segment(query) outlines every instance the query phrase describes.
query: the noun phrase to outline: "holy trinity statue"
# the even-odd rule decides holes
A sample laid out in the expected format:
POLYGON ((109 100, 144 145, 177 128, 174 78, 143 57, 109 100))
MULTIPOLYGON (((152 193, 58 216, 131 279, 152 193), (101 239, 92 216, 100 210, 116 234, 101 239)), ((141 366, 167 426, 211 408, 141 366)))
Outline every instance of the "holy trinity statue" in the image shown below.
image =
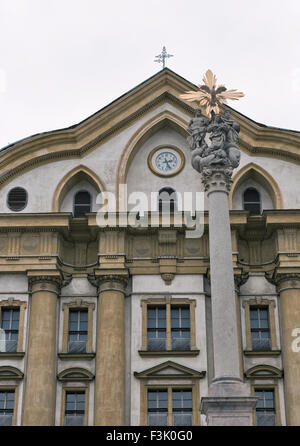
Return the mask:
POLYGON ((238 145, 240 127, 238 123, 230 117, 230 110, 225 110, 224 115, 220 115, 220 104, 227 104, 227 99, 237 99, 243 96, 243 93, 232 90, 227 90, 224 85, 216 86, 216 78, 209 69, 203 79, 205 85, 199 85, 199 92, 191 91, 181 95, 182 98, 191 101, 197 100, 205 109, 208 118, 203 115, 201 109, 196 109, 194 118, 191 119, 187 129, 190 135, 187 140, 192 151, 192 165, 198 172, 202 172, 204 168, 213 168, 217 169, 224 168, 231 170, 239 165, 240 159, 240 151, 238 145))

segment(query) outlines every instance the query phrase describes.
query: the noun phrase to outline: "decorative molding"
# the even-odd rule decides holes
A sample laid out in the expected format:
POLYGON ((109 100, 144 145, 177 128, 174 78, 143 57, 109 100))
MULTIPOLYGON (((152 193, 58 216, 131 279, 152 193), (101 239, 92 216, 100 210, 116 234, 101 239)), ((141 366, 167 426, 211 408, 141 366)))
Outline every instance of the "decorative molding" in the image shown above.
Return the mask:
POLYGON ((244 299, 242 305, 245 310, 245 322, 246 340, 246 344, 245 355, 249 357, 249 351, 253 351, 253 355, 263 354, 267 355, 269 351, 265 351, 261 352, 252 350, 251 326, 250 317, 250 306, 265 306, 268 308, 269 316, 269 326, 270 332, 271 348, 270 352, 277 356, 277 352, 279 351, 277 343, 277 335, 276 330, 275 317, 276 299, 270 299, 259 296, 250 298, 244 299))
POLYGON ((95 173, 89 168, 83 165, 79 165, 74 168, 66 174, 64 176, 59 182, 56 188, 53 196, 52 205, 52 212, 59 212, 61 203, 68 191, 73 185, 72 183, 72 179, 79 175, 87 177, 97 189, 99 193, 106 191, 103 184, 95 173))
POLYGON ((19 308, 19 326, 18 333, 17 352, 0 352, 0 358, 24 357, 23 346, 24 331, 25 319, 25 311, 27 308, 27 301, 19 300, 11 297, 5 300, 0 300, 0 321, 1 317, 2 308, 8 307, 19 308))
POLYGON ((95 358, 96 354, 94 353, 76 353, 78 354, 72 353, 58 353, 58 357, 63 360, 91 360, 95 358))
POLYGON ((171 285, 173 280, 175 276, 175 274, 171 273, 161 273, 161 276, 164 281, 166 285, 171 285))
POLYGON ((18 369, 12 366, 1 366, 0 369, 0 381, 3 380, 22 380, 25 374, 18 369))
POLYGON ((263 187, 265 187, 269 193, 272 199, 273 203, 275 209, 283 209, 283 204, 282 195, 279 187, 277 183, 271 175, 264 169, 260 166, 252 162, 251 162, 237 171, 237 172, 233 178, 232 183, 231 189, 229 195, 229 209, 232 209, 232 201, 234 193, 237 188, 241 183, 249 178, 259 175, 264 181, 263 187))
POLYGON ((255 357, 258 356, 267 356, 265 357, 280 356, 281 354, 281 350, 260 351, 248 350, 244 350, 244 355, 247 356, 255 357))
POLYGON ((145 370, 141 372, 134 372, 134 376, 138 379, 168 379, 173 378, 178 379, 189 378, 200 379, 205 377, 207 371, 198 371, 176 363, 172 361, 167 361, 165 362, 145 370), (167 372, 165 375, 161 373, 167 369, 173 369, 175 373, 171 373, 167 372))
POLYGON ((202 171, 201 180, 204 185, 205 191, 209 194, 213 192, 224 192, 228 195, 232 182, 232 178, 231 180, 233 169, 229 167, 219 167, 221 168, 213 167, 204 167, 202 171))
POLYGON ((140 350, 138 352, 141 357, 151 357, 170 356, 191 357, 197 356, 200 354, 200 350, 194 349, 196 350, 181 350, 183 351, 175 350, 156 351, 140 350))
POLYGON ((69 325, 69 315, 70 309, 83 310, 88 310, 88 331, 86 347, 86 353, 92 353, 93 324, 93 312, 95 309, 95 302, 87 302, 80 298, 74 298, 74 300, 67 302, 63 304, 62 309, 64 311, 63 326, 62 353, 68 353, 68 347, 69 325))
POLYGON ((278 273, 273 277, 274 283, 275 283, 279 293, 281 293, 289 289, 300 289, 300 272, 298 273, 292 273, 286 272, 288 273, 278 273))
MULTIPOLYGON (((170 103, 183 112, 191 116, 194 110, 192 106, 179 99, 179 95, 188 89, 197 89, 197 87, 170 70, 164 69, 85 120, 78 124, 68 128, 50 132, 46 132, 26 138, 9 146, 2 148, 0 155, 1 162, 0 181, 3 184, 33 167, 53 160, 73 158, 79 158, 89 151, 93 150, 102 143, 131 125, 151 110, 166 102, 170 103)), ((241 125, 241 146, 248 154, 258 156, 270 156, 296 163, 300 162, 299 149, 299 132, 272 128, 258 124, 227 106, 226 109, 230 109, 233 117, 241 125)))
POLYGON ((94 375, 88 370, 79 367, 75 367, 73 368, 69 368, 62 371, 57 375, 57 379, 60 381, 65 381, 69 382, 71 381, 76 382, 87 381, 91 381, 94 379, 94 375))
POLYGON ((175 146, 173 145, 168 144, 164 145, 160 145, 153 149, 151 151, 148 156, 147 160, 148 168, 156 175, 162 178, 166 178, 175 176, 180 173, 183 169, 185 164, 185 157, 182 151, 175 146), (164 173, 157 169, 153 166, 153 159, 158 151, 163 149, 167 150, 171 149, 177 153, 180 160, 179 166, 174 170, 173 170, 169 173, 164 173))

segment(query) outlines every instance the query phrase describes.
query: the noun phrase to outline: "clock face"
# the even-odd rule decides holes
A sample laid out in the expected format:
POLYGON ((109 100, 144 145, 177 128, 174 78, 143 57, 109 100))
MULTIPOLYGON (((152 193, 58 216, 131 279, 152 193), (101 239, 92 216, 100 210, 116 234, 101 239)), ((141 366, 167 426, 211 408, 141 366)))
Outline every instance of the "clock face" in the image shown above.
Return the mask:
POLYGON ((148 156, 148 166, 153 173, 161 177, 170 177, 176 175, 183 169, 185 162, 185 158, 183 152, 179 149, 173 146, 159 146, 151 151, 148 156))
POLYGON ((159 170, 166 173, 170 172, 176 169, 178 165, 178 158, 175 153, 174 153, 167 151, 163 151, 156 156, 155 160, 155 164, 158 170, 159 170))

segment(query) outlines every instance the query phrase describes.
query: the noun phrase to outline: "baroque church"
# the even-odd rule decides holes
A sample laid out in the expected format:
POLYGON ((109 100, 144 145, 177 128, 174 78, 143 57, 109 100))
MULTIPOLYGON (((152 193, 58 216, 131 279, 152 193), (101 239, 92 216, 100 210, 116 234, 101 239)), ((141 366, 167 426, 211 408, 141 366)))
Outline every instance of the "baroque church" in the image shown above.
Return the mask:
POLYGON ((235 294, 232 315, 236 327, 228 334, 223 318, 213 320, 210 266, 209 213, 205 197, 201 235, 193 236, 192 224, 184 219, 180 197, 187 193, 205 192, 201 176, 191 165, 191 151, 188 144, 188 126, 195 113, 196 103, 189 103, 180 97, 187 89, 196 91, 197 87, 167 67, 82 122, 69 128, 40 133, 0 149, 0 425, 29 426, 94 426, 205 426, 210 424, 206 401, 215 372, 216 357, 215 334, 238 346, 236 365, 240 379, 253 401, 251 424, 261 426, 300 425, 300 132, 270 127, 258 123, 227 106, 223 107, 239 125, 240 165, 234 171, 228 196, 235 294), (142 193, 151 204, 154 220, 144 216, 143 224, 126 224, 124 219, 137 203, 136 197, 142 193), (114 212, 102 212, 109 223, 101 226, 98 217, 106 197, 116 198, 114 212), (169 206, 170 216, 168 224, 163 223, 164 205, 169 206), (131 198, 128 208, 124 207, 124 189, 131 198))

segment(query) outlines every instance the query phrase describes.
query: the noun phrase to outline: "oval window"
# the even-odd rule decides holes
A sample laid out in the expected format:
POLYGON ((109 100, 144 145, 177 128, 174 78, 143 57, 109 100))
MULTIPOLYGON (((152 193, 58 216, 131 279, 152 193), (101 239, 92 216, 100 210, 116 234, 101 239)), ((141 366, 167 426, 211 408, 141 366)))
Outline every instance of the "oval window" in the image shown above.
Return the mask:
POLYGON ((9 191, 7 198, 7 206, 8 206, 10 210, 17 212, 22 210, 26 207, 27 203, 27 194, 26 190, 20 187, 15 187, 9 191))

